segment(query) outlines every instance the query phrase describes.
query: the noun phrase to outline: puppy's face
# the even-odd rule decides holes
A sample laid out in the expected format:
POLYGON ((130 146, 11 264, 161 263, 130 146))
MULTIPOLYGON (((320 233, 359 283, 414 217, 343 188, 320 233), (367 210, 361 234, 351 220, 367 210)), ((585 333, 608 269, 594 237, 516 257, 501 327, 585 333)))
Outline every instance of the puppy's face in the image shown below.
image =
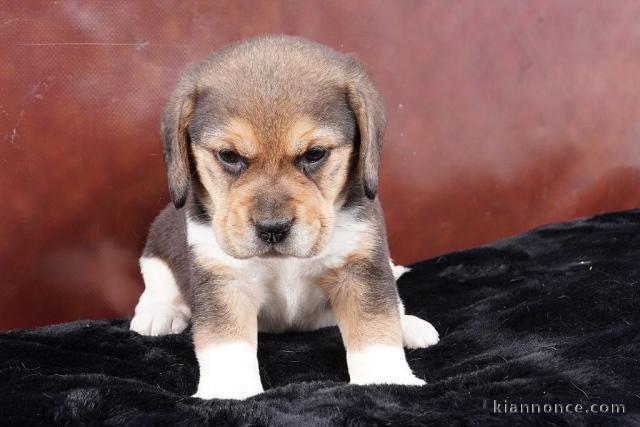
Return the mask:
POLYGON ((304 40, 282 37, 252 40, 228 48, 187 72, 169 105, 163 122, 162 131, 171 193, 176 206, 182 206, 190 189, 195 204, 210 217, 218 243, 232 257, 279 256, 311 257, 321 251, 333 230, 335 217, 346 201, 375 197, 383 116, 379 98, 362 69, 350 58, 304 40))
POLYGON ((345 130, 330 124, 322 124, 310 117, 290 118, 282 123, 282 130, 258 128, 248 117, 232 117, 225 121, 218 131, 206 130, 192 149, 197 172, 208 196, 207 205, 218 242, 228 254, 240 258, 269 255, 286 255, 298 257, 312 256, 320 250, 333 227, 335 213, 344 200, 345 189, 350 163, 353 131, 345 130))

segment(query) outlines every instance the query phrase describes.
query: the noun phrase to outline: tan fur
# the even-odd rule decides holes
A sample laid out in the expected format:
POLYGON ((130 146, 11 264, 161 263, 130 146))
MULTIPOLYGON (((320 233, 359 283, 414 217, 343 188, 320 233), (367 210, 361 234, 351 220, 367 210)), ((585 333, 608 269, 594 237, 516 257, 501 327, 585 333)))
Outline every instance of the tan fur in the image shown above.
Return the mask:
POLYGON ((175 305, 178 306, 183 306, 187 305, 185 300, 182 294, 178 294, 171 302, 175 305))
POLYGON ((381 312, 374 312, 367 310, 369 304, 367 293, 367 283, 363 282, 358 274, 353 274, 358 261, 362 260, 361 255, 354 254, 345 265, 330 271, 318 281, 318 285, 327 293, 339 327, 347 351, 357 351, 374 344, 382 344, 398 346, 402 346, 402 333, 397 309, 394 305, 381 312))
POLYGON ((375 237, 366 233, 358 244, 358 249, 352 252, 345 260, 343 264, 327 271, 325 275, 319 279, 317 284, 328 296, 344 341, 345 346, 348 351, 357 351, 368 345, 377 344, 402 345, 402 334, 399 321, 399 315, 396 304, 391 305, 381 310, 370 310, 371 297, 368 293, 370 284, 365 282, 361 273, 362 263, 368 261, 375 246, 375 237))
POLYGON ((254 206, 256 195, 261 192, 267 197, 279 192, 289 197, 288 205, 282 208, 281 214, 297 218, 299 223, 306 227, 305 232, 317 236, 306 256, 310 256, 317 252, 327 237, 326 233, 333 224, 335 207, 342 201, 343 191, 348 175, 352 150, 351 145, 339 145, 339 135, 330 128, 320 126, 304 116, 301 120, 293 121, 281 138, 272 137, 260 139, 256 138, 257 131, 248 121, 234 118, 214 137, 207 139, 205 146, 193 146, 193 154, 200 179, 211 199, 214 227, 222 245, 230 254, 243 259, 248 251, 247 242, 253 232, 251 219, 259 213, 259 207, 254 206), (296 158, 314 145, 320 145, 331 151, 315 182, 309 181, 294 165, 296 158), (215 158, 215 150, 232 149, 250 161, 253 166, 237 180, 233 182, 215 158), (279 140, 278 144, 266 145, 269 140, 279 140))
POLYGON ((195 255, 195 260, 200 268, 213 274, 217 277, 225 278, 223 279, 227 280, 231 280, 236 277, 237 273, 234 269, 227 265, 221 262, 217 262, 210 258, 195 255))
POLYGON ((216 289, 216 300, 225 314, 224 318, 219 317, 218 322, 200 325, 194 329, 194 341, 196 348, 205 348, 213 344, 225 342, 235 342, 242 341, 257 346, 257 315, 259 307, 259 300, 253 291, 231 279, 227 281, 216 289))
POLYGON ((293 122, 288 131, 284 141, 286 145, 286 153, 293 158, 304 153, 309 148, 316 143, 328 148, 335 148, 340 140, 341 135, 333 129, 320 125, 308 117, 304 117, 293 122))
POLYGON ((236 151, 244 157, 252 160, 257 154, 257 150, 261 149, 252 126, 247 120, 233 117, 227 120, 227 124, 224 128, 202 142, 213 151, 225 148, 232 149, 236 151))

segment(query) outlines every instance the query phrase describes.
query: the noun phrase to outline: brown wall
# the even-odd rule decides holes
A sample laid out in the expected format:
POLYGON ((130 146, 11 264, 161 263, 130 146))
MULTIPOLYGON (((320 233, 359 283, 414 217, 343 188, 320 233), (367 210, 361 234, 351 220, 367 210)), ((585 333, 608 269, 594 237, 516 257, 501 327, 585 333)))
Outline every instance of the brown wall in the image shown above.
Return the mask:
POLYGON ((392 252, 397 261, 407 262, 491 241, 546 222, 640 206, 640 3, 634 1, 459 1, 455 2, 339 0, 329 1, 175 1, 55 2, 0 1, 0 277, 0 330, 88 317, 129 315, 142 286, 136 264, 150 220, 168 200, 157 130, 159 114, 181 68, 235 39, 273 32, 302 35, 355 54, 366 64, 386 99, 389 119, 383 167, 382 197, 387 216, 392 252))

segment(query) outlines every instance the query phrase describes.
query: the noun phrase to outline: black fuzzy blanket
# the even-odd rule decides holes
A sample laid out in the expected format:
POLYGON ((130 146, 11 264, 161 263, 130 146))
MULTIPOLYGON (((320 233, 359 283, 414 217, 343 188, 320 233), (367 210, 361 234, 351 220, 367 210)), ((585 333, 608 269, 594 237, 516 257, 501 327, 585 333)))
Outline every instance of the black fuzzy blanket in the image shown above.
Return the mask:
POLYGON ((336 327, 315 332, 280 335, 262 334, 259 339, 259 358, 265 393, 245 401, 200 400, 188 397, 197 389, 197 367, 188 331, 180 335, 157 338, 142 337, 128 330, 128 320, 84 321, 0 334, 0 423, 24 426, 38 424, 174 425, 221 424, 283 425, 415 425, 419 424, 466 425, 546 425, 640 425, 640 209, 542 227, 515 238, 421 262, 398 281, 407 312, 428 319, 441 333, 441 342, 432 348, 407 352, 412 369, 429 383, 422 387, 348 385, 345 355, 336 327), (520 415, 504 414, 522 403, 532 404, 530 410, 542 413, 520 415), (566 414, 566 405, 580 405, 589 414, 566 414), (622 407, 603 406, 599 404, 624 404, 624 414, 597 414, 593 411, 622 412, 622 407))

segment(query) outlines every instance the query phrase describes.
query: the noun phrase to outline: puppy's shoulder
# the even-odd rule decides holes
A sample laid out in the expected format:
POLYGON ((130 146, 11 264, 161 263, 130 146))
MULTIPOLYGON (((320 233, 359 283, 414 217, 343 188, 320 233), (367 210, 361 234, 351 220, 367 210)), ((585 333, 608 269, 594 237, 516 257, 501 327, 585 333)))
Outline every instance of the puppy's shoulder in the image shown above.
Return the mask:
POLYGON ((186 222, 185 209, 176 209, 172 204, 168 204, 155 218, 150 227, 146 244, 142 255, 148 257, 154 256, 162 258, 173 258, 179 253, 186 254, 187 249, 186 240, 186 222))

